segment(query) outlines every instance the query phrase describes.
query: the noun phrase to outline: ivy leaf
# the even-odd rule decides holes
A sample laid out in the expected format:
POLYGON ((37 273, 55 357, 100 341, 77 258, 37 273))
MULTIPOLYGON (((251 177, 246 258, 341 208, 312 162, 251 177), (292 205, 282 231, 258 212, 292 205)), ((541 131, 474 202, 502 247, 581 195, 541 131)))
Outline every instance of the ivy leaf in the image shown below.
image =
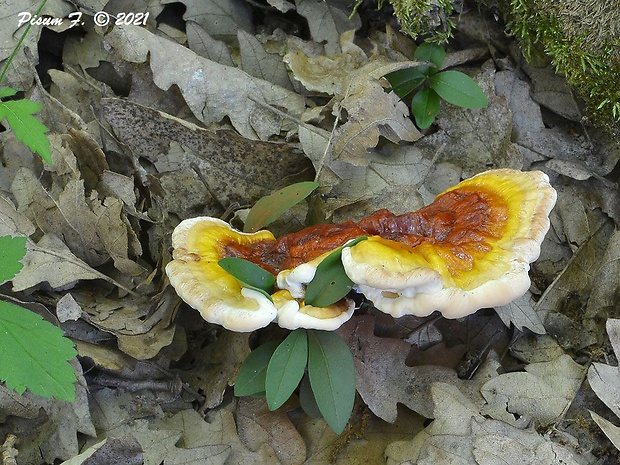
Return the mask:
POLYGON ((236 378, 234 388, 234 395, 238 397, 245 396, 259 395, 265 393, 265 383, 267 368, 270 360, 274 352, 279 345, 279 341, 273 340, 261 345, 248 355, 241 366, 236 378))
POLYGON ((313 192, 320 185, 315 182, 301 182, 288 186, 258 200, 248 214, 244 227, 244 232, 254 232, 278 219, 281 215, 293 206, 300 202, 313 192))
POLYGON ((446 54, 444 49, 441 45, 425 42, 418 46, 414 54, 414 59, 418 61, 423 61, 433 63, 436 67, 438 71, 445 59, 446 54))
POLYGON ((19 272, 23 266, 21 262, 26 253, 26 247, 25 249, 26 237, 22 237, 0 236, 0 285, 14 278, 19 272))
POLYGON ((11 303, 0 301, 0 367, 0 380, 4 381, 7 387, 21 395, 27 388, 34 394, 47 398, 54 397, 61 400, 74 401, 76 374, 68 361, 77 355, 72 342, 63 336, 62 330, 44 320, 39 315, 11 303))
POLYGON ((429 79, 429 85, 439 96, 448 102, 461 107, 471 109, 483 108, 488 104, 488 100, 485 94, 475 81, 465 74, 461 72, 453 70, 448 70, 432 75, 429 79))
POLYGON ((275 280, 273 275, 259 266, 247 260, 236 257, 226 257, 219 260, 218 263, 221 267, 234 277, 245 287, 256 290, 260 292, 272 301, 271 294, 274 288, 275 280))
MULTIPOLYGON (((43 105, 27 99, 19 99, 21 100, 0 101, 0 122, 6 119, 16 138, 21 141, 34 152, 39 154, 43 160, 49 164, 51 163, 51 153, 49 141, 45 135, 48 130, 48 128, 32 115, 40 111, 43 105)), ((15 89, 3 88, 0 96, 10 96, 15 94, 15 89)))
POLYGON ((401 99, 416 89, 427 77, 417 66, 413 68, 408 68, 399 70, 389 73, 384 76, 388 81, 390 83, 391 89, 387 89, 393 91, 401 99))
POLYGON ((342 299, 352 288, 354 284, 346 274, 341 259, 341 254, 343 248, 352 246, 363 240, 367 239, 367 236, 362 236, 336 249, 325 258, 317 267, 314 278, 307 284, 304 300, 306 304, 318 307, 326 307, 342 299))
POLYGON ((335 332, 308 330, 308 370, 311 386, 319 409, 329 426, 338 434, 342 432, 348 423, 354 405, 355 393, 355 371, 353 359, 349 348, 342 338, 335 332))
POLYGON ((414 96, 411 102, 411 111, 415 118, 417 126, 421 129, 426 129, 433 123, 440 110, 441 104, 439 96, 432 88, 423 88, 414 96))
POLYGON ((308 347, 306 329, 298 329, 291 332, 288 336, 278 347, 273 354, 269 363, 266 374, 265 387, 267 403, 270 410, 274 410, 278 408, 287 401, 302 379, 308 359, 308 347))

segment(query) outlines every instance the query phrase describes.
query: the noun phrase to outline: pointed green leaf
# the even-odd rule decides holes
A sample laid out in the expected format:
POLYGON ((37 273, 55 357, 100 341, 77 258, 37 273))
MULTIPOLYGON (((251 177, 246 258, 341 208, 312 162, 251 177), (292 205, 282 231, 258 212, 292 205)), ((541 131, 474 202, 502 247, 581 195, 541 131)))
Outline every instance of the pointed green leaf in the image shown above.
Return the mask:
POLYGON ((28 388, 32 393, 47 398, 54 397, 61 400, 73 401, 75 397, 75 384, 76 378, 73 367, 67 362, 77 354, 71 341, 63 336, 62 330, 46 321, 40 316, 28 310, 8 302, 0 301, 0 371, 0 380, 4 381, 7 387, 21 394, 28 388))
POLYGON ((471 109, 483 108, 488 104, 488 100, 485 94, 475 81, 465 74, 461 72, 453 70, 448 70, 432 75, 429 79, 429 83, 431 87, 440 97, 448 102, 461 107, 471 109))
POLYGON ((352 355, 346 343, 336 332, 308 330, 308 371, 312 389, 319 409, 329 426, 338 434, 342 432, 348 423, 353 408, 355 397, 355 369, 352 355))
POLYGON ((426 129, 432 124, 439 113, 441 104, 439 96, 433 89, 427 88, 423 88, 412 98, 411 107, 411 111, 415 118, 417 126, 421 129, 426 129))
POLYGON ((51 163, 51 153, 49 141, 45 134, 49 129, 32 115, 38 112, 43 106, 36 102, 25 99, 0 102, 0 122, 6 118, 8 124, 18 140, 22 141, 29 148, 34 152, 39 154, 46 163, 51 163))
POLYGON ((417 48, 414 54, 414 59, 419 61, 423 61, 433 63, 436 67, 437 71, 441 66, 445 59, 445 51, 443 47, 437 44, 430 43, 424 42, 417 48))
POLYGON ((248 355, 241 366, 236 378, 234 388, 234 395, 238 397, 257 395, 265 393, 265 381, 268 364, 274 352, 279 345, 279 341, 274 340, 261 345, 248 355))
POLYGON ((287 401, 300 382, 303 376, 307 362, 308 349, 306 329, 298 329, 291 332, 288 336, 278 347, 275 351, 268 365, 265 386, 267 403, 270 410, 274 410, 278 408, 287 401))
POLYGON ((244 232, 254 232, 278 219, 281 215, 293 206, 300 202, 313 192, 320 185, 315 182, 300 182, 286 187, 275 192, 258 200, 248 214, 244 227, 244 232))
POLYGON ((226 257, 217 262, 221 267, 234 277, 245 287, 259 291, 268 298, 272 300, 270 295, 273 290, 275 282, 275 277, 270 273, 259 266, 247 260, 236 257, 226 257))
POLYGON ((10 97, 16 94, 17 92, 17 90, 12 88, 6 87, 0 87, 0 99, 7 97, 10 97))
POLYGON ((384 76, 390 84, 391 88, 390 90, 394 91, 399 98, 403 98, 414 90, 425 80, 427 76, 421 72, 421 70, 417 67, 412 68, 402 69, 387 74, 384 76))
POLYGON ((367 239, 367 236, 362 236, 335 250, 322 261, 317 267, 314 278, 307 284, 304 300, 306 304, 318 307, 326 307, 338 301, 348 294, 354 284, 346 274, 341 259, 341 254, 343 248, 352 246, 363 240, 367 239))
POLYGON ((312 418, 322 418, 322 415, 316 402, 307 372, 302 379, 300 386, 299 398, 300 400, 300 405, 305 413, 312 418))
POLYGON ((12 279, 19 273, 23 266, 21 262, 26 253, 26 247, 25 249, 26 237, 20 237, 2 236, 0 239, 0 285, 12 279))

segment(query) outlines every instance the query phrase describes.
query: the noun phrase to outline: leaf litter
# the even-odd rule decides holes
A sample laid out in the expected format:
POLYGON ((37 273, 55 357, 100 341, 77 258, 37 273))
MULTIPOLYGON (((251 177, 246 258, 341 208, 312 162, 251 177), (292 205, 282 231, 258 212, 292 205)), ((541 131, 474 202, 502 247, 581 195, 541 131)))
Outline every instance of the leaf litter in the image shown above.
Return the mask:
MULTIPOLYGON (((10 130, 0 134, 3 168, 0 174, 0 234, 25 238, 27 251, 20 274, 2 289, 3 297, 56 311, 62 329, 75 341, 79 363, 72 361, 78 380, 76 402, 45 401, 29 392, 20 396, 0 385, 3 420, 0 432, 18 435, 18 463, 81 463, 114 457, 121 463, 472 463, 593 463, 617 459, 619 443, 617 400, 620 391, 616 311, 619 201, 612 174, 620 157, 617 141, 592 128, 581 127, 565 90, 560 104, 549 98, 549 89, 561 89, 549 68, 524 67, 531 81, 486 57, 487 46, 448 52, 446 60, 476 79, 490 100, 488 108, 465 110, 444 104, 434 127, 421 132, 413 125, 407 104, 385 90, 384 73, 411 66, 415 43, 388 27, 360 34, 361 19, 336 0, 270 1, 262 14, 271 26, 253 24, 256 4, 232 1, 186 2, 181 32, 154 18, 175 13, 170 2, 149 2, 149 27, 119 26, 109 30, 84 24, 80 37, 68 33, 62 55, 64 71, 50 70, 51 87, 32 86, 34 69, 20 50, 4 84, 27 91, 29 98, 44 105, 40 115, 49 132, 53 163, 44 165, 23 148, 10 130), (463 320, 401 318, 395 321, 368 308, 339 330, 353 351, 358 394, 351 423, 340 436, 301 411, 297 395, 271 413, 263 399, 231 398, 232 387, 243 359, 263 338, 286 336, 272 328, 251 336, 223 331, 206 324, 167 288, 162 269, 170 258, 170 233, 179 220, 198 215, 227 216, 281 187, 316 177, 321 189, 296 216, 336 222, 358 219, 381 207, 400 213, 417 209, 461 179, 493 166, 546 170, 560 195, 540 260, 532 265, 530 293, 506 307, 481 311, 463 320), (542 110, 540 101, 563 117, 542 110)), ((18 2, 9 2, 0 29, 8 48, 1 50, 0 64, 15 45, 18 2)), ((37 62, 42 28, 34 26, 26 41, 37 62)), ((73 6, 50 0, 45 11, 52 16, 67 16, 73 6)), ((95 8, 121 12, 120 2, 100 0, 95 8)), ((464 14, 474 22, 483 20, 473 11, 464 14)), ((495 45, 508 51, 509 38, 495 45)))

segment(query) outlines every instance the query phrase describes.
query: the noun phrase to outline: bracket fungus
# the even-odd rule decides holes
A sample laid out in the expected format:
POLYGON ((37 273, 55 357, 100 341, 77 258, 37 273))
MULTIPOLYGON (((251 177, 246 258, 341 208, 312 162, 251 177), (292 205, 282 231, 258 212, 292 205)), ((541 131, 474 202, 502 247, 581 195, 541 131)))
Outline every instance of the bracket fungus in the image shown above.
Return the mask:
MULTIPOLYGON (((288 329, 306 328, 310 329, 335 330, 352 316, 354 308, 353 301, 346 299, 324 308, 305 305, 302 298, 295 299, 287 289, 281 289, 271 294, 271 300, 259 291, 246 287, 217 263, 220 259, 230 256, 241 256, 240 251, 253 252, 277 246, 277 241, 269 231, 260 231, 253 233, 244 233, 236 230, 224 221, 209 217, 197 217, 182 221, 175 229, 172 235, 173 259, 166 265, 166 272, 172 285, 180 297, 189 305, 198 311, 205 320, 222 326, 232 331, 249 332, 266 326, 273 321, 288 329)), ((256 263, 272 273, 277 264, 273 258, 267 263, 256 263)))
POLYGON ((270 232, 242 233, 220 220, 205 216, 182 221, 173 232, 173 260, 165 267, 171 283, 181 298, 198 310, 206 320, 236 331, 251 331, 275 322, 287 329, 305 328, 333 330, 348 320, 354 312, 354 302, 345 298, 325 309, 304 304, 305 287, 313 278, 320 263, 333 250, 360 236, 369 238, 342 250, 341 258, 345 273, 356 286, 378 309, 395 317, 411 314, 423 317, 437 310, 450 319, 465 316, 481 308, 504 305, 526 292, 529 286, 529 264, 538 258, 542 241, 549 228, 548 216, 555 203, 556 193, 545 174, 538 171, 526 172, 500 168, 479 174, 445 191, 429 205, 415 212, 397 215, 382 209, 356 223, 312 226, 277 239, 270 232), (269 298, 257 291, 245 287, 218 264, 219 259, 230 256, 249 260, 276 276, 277 288, 269 298))
POLYGON ((372 230, 378 235, 343 251, 342 259, 345 270, 361 291, 378 309, 395 317, 410 314, 424 316, 439 310, 445 318, 458 318, 470 314, 481 308, 505 305, 526 292, 530 285, 529 264, 538 258, 542 241, 550 226, 548 216, 556 201, 556 193, 545 174, 539 171, 525 172, 506 169, 499 169, 481 173, 449 189, 438 196, 432 204, 412 213, 396 216, 382 210, 359 222, 361 227, 372 230))

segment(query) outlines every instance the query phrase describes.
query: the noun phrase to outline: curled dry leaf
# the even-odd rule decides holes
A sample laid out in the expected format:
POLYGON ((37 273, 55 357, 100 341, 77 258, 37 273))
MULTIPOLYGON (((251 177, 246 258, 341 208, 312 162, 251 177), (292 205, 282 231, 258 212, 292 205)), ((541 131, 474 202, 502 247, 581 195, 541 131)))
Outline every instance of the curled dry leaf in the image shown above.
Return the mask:
POLYGON ((179 87, 188 105, 196 117, 207 125, 220 122, 224 117, 229 117, 235 128, 246 138, 267 140, 270 136, 281 133, 282 124, 278 116, 255 103, 254 98, 267 104, 286 108, 290 115, 299 117, 305 106, 303 97, 269 82, 251 76, 242 70, 217 63, 197 55, 187 48, 158 36, 141 27, 131 26, 117 26, 105 36, 105 40, 127 61, 141 63, 149 57, 155 85, 166 91, 174 83, 179 87), (209 79, 215 75, 218 79, 209 79))

